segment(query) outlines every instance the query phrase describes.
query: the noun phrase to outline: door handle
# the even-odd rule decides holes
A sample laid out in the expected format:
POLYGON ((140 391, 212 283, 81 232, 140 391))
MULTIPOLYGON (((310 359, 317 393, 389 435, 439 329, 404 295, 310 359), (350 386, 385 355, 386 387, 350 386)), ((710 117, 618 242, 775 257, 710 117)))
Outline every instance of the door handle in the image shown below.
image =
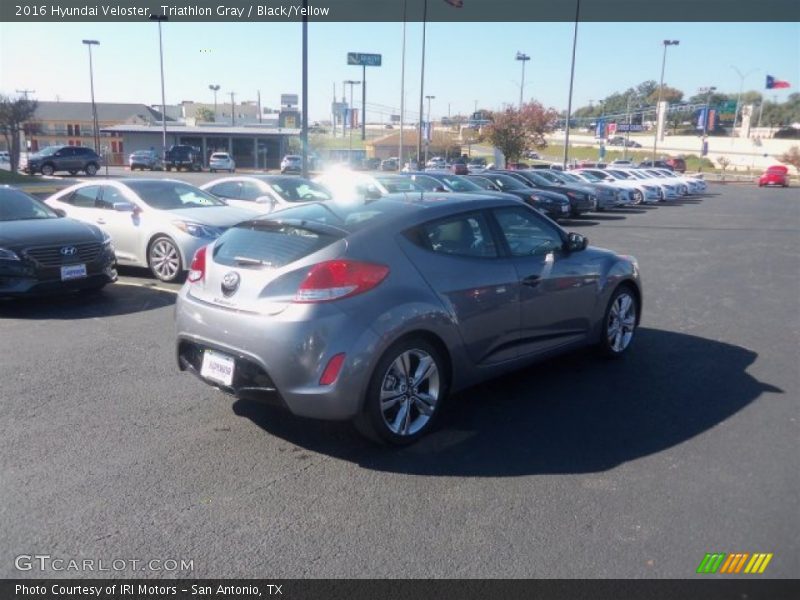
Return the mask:
POLYGON ((522 284, 528 286, 537 286, 541 279, 540 275, 531 275, 522 279, 522 284))
POLYGON ((101 224, 106 224, 106 221, 104 219, 100 218, 96 220, 96 223, 101 224))

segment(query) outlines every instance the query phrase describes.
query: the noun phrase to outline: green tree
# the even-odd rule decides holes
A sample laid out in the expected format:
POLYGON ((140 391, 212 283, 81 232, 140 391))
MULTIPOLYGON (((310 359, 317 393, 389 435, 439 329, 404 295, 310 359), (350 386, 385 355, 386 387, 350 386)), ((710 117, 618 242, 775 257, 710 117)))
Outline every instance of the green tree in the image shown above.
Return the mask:
POLYGON ((539 102, 533 101, 522 105, 520 108, 512 107, 491 114, 491 123, 485 127, 483 132, 485 139, 502 151, 507 161, 513 162, 518 160, 526 149, 542 149, 546 147, 545 134, 553 130, 559 114, 553 108, 545 109, 539 102))
POLYGON ((214 111, 207 107, 200 107, 195 113, 197 120, 204 122, 215 122, 215 116, 214 111))
MULTIPOLYGON (((21 140, 20 135, 28 122, 34 115, 38 105, 37 101, 24 98, 13 99, 0 94, 0 132, 3 136, 9 149, 11 172, 16 172, 19 167, 19 160, 21 140)), ((33 130, 36 126, 32 126, 29 131, 33 130)))
MULTIPOLYGON (((661 100, 669 103, 673 103, 681 101, 683 97, 683 91, 671 87, 665 84, 661 91, 661 100)), ((646 101, 650 104, 654 104, 658 102, 659 95, 658 86, 651 94, 646 97, 646 101)))
POLYGON ((792 146, 789 150, 779 157, 779 160, 783 163, 793 166, 800 173, 800 148, 797 146, 792 146))

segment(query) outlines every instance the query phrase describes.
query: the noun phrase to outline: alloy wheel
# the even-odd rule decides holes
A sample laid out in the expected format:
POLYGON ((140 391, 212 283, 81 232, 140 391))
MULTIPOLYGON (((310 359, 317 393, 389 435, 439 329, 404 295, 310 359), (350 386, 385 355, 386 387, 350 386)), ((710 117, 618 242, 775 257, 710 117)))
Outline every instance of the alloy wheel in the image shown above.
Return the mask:
POLYGON ((432 418, 440 398, 440 374, 436 363, 431 355, 420 349, 410 349, 401 353, 391 364, 385 374, 380 389, 380 410, 384 423, 391 432, 399 436, 411 436, 421 430, 432 418))
POLYGON ((614 353, 621 353, 628 347, 633 337, 636 323, 636 306, 634 298, 626 291, 622 291, 614 300, 609 310, 606 333, 609 346, 614 353))
POLYGON ((152 246, 150 250, 150 263, 151 269, 156 277, 164 281, 172 281, 179 275, 181 259, 177 249, 173 242, 165 238, 160 238, 152 246))

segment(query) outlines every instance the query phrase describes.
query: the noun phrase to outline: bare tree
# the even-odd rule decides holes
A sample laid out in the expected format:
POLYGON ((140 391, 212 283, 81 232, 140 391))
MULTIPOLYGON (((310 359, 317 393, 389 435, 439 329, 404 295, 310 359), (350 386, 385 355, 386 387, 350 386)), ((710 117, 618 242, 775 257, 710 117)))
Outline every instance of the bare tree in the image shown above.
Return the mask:
POLYGON ((19 167, 20 145, 21 145, 20 134, 24 130, 26 122, 34 115, 38 105, 37 101, 24 98, 13 99, 0 94, 0 132, 3 136, 9 149, 11 172, 16 172, 19 167))

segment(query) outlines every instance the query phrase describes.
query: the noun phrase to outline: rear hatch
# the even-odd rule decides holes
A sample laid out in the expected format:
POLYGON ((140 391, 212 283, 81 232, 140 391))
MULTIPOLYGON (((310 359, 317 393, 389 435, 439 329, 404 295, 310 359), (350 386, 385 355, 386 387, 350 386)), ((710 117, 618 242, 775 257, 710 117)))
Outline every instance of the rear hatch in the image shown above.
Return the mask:
POLYGON ((205 257, 195 256, 187 281, 189 296, 224 309, 271 315, 278 314, 294 302, 296 292, 313 265, 340 256, 346 247, 346 231, 324 224, 305 221, 254 219, 236 225, 203 250, 205 257))

